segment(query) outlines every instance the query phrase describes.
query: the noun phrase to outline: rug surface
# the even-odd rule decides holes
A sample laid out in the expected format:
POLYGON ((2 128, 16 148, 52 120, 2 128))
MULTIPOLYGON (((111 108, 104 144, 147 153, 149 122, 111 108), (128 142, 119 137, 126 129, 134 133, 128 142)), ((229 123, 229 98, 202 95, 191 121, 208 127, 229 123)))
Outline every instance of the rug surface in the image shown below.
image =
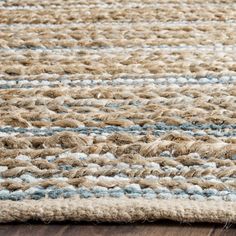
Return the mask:
POLYGON ((0 222, 36 220, 50 221, 57 220, 130 222, 148 220, 169 219, 181 221, 236 222, 236 30, 236 1, 227 0, 170 0, 0 0, 0 222))

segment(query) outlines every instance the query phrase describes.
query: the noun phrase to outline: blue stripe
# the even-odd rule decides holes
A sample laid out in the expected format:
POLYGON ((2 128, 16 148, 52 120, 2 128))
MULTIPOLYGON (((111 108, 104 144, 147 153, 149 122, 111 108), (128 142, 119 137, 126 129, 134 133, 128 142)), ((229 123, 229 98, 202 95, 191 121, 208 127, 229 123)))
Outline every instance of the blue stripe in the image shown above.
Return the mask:
POLYGON ((153 134, 158 136, 163 134, 168 131, 174 131, 179 130, 186 131, 187 134, 195 136, 200 136, 204 135, 195 131, 198 130, 203 131, 208 129, 207 135, 213 135, 219 137, 223 136, 230 137, 236 136, 236 124, 224 124, 220 125, 214 124, 198 124, 186 123, 178 126, 168 125, 163 122, 159 122, 154 125, 147 125, 141 126, 137 125, 131 126, 127 128, 116 126, 106 126, 102 128, 92 127, 65 128, 18 128, 8 127, 0 128, 0 132, 7 133, 17 132, 18 133, 25 133, 30 132, 37 135, 44 136, 48 136, 52 135, 56 133, 68 131, 73 132, 85 134, 89 135, 89 134, 93 133, 97 134, 108 133, 121 132, 125 132, 142 135, 146 134, 147 130, 148 132, 152 131, 153 134), (231 133, 230 131, 224 132, 223 130, 226 129, 232 129, 231 133))
POLYGON ((191 190, 191 187, 185 191, 180 189, 169 190, 166 188, 159 188, 155 189, 147 188, 142 189, 133 185, 122 188, 117 187, 109 189, 102 187, 96 187, 89 189, 83 187, 75 189, 67 188, 58 188, 50 187, 46 189, 39 187, 30 193, 30 191, 24 191, 20 190, 16 191, 2 190, 0 192, 0 200, 10 200, 17 201, 25 199, 33 199, 38 200, 42 198, 47 197, 54 199, 61 198, 67 198, 78 195, 81 198, 89 198, 94 197, 98 198, 103 197, 111 197, 118 198, 124 196, 131 198, 136 198, 140 197, 147 198, 156 198, 163 199, 178 198, 193 199, 197 200, 202 199, 212 199, 215 197, 227 201, 236 201, 236 191, 226 190, 228 191, 219 191, 211 188, 202 190, 191 190))

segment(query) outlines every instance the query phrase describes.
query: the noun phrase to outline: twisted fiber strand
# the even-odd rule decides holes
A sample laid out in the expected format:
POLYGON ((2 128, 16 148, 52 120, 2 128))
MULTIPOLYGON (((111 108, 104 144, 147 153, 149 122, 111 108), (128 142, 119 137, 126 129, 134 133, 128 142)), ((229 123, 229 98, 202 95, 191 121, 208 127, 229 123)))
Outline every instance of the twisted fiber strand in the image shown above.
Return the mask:
POLYGON ((186 78, 182 76, 170 77, 163 78, 159 77, 151 76, 147 74, 136 76, 131 75, 123 76, 114 76, 112 80, 110 79, 108 75, 95 76, 91 76, 87 74, 82 75, 80 74, 60 77, 60 75, 54 74, 46 75, 48 74, 40 74, 42 75, 31 76, 27 75, 27 76, 0 75, 0 89, 20 88, 36 88, 41 86, 56 87, 64 85, 73 87, 78 86, 88 86, 90 87, 94 85, 131 85, 135 86, 140 85, 156 84, 161 85, 168 85, 174 82, 178 85, 193 84, 228 84, 230 83, 235 84, 236 80, 236 76, 224 75, 218 77, 214 77, 208 76, 196 78, 190 77, 186 78), (103 77, 103 80, 99 79, 103 77), (80 78, 83 76, 82 80, 80 78))
POLYGON ((0 203, 0 222, 19 221, 26 221, 31 219, 40 220, 47 222, 53 221, 74 220, 89 221, 130 222, 147 220, 151 221, 161 219, 167 219, 176 220, 184 222, 206 221, 209 222, 230 222, 235 223, 236 215, 236 207, 234 203, 217 202, 201 201, 197 202, 193 201, 176 200, 176 201, 161 200, 129 199, 120 199, 116 200, 107 198, 108 199, 73 199, 59 200, 49 200, 47 199, 39 201, 31 200, 27 200, 20 202, 5 201, 0 203))
MULTIPOLYGON (((161 7, 166 7, 170 6, 179 7, 179 4, 175 3, 137 3, 133 2, 125 4, 123 3, 116 3, 106 4, 108 3, 100 4, 91 4, 89 5, 81 4, 77 2, 77 3, 68 4, 63 7, 64 10, 67 9, 71 8, 72 4, 74 6, 81 7, 82 5, 84 9, 88 9, 86 8, 93 9, 99 7, 110 9, 112 9, 116 7, 121 7, 125 6, 127 8, 133 8, 152 7, 156 8, 161 7)), ((45 6, 41 5, 37 6, 30 5, 18 6, 12 6, 8 5, 2 6, 0 4, 0 9, 5 10, 29 10, 33 11, 45 9, 45 6)), ((49 10, 56 10, 61 8, 61 6, 53 4, 50 4, 52 5, 46 7, 48 11, 49 10)), ((208 3, 208 6, 212 5, 215 6, 223 6, 224 8, 225 3, 208 3)), ((191 3, 191 6, 197 5, 195 6, 203 5, 202 3, 191 3)), ((182 3, 181 6, 187 6, 190 4, 188 3, 182 3)), ((231 3, 231 5, 235 5, 235 3, 231 3)))
POLYGON ((219 178, 234 176, 235 172, 234 165, 236 160, 229 160, 210 158, 203 161, 198 154, 181 155, 177 157, 165 157, 161 156, 149 158, 148 159, 138 155, 133 156, 134 160, 131 160, 130 155, 123 155, 111 160, 106 158, 106 154, 102 155, 95 154, 90 154, 86 160, 81 160, 73 156, 80 154, 76 154, 71 153, 66 157, 61 156, 58 160, 56 157, 51 157, 56 160, 49 161, 48 158, 44 159, 37 157, 30 162, 28 156, 17 155, 16 159, 0 159, 0 164, 6 167, 1 172, 1 176, 6 177, 17 177, 27 172, 30 172, 36 176, 47 175, 47 169, 49 174, 52 173, 61 174, 64 176, 72 178, 89 175, 97 176, 104 175, 111 176, 119 173, 123 173, 128 176, 133 177, 144 177, 152 174, 160 177, 167 176, 173 177, 177 175, 186 177, 201 176, 203 177, 211 174, 219 178), (63 166, 71 168, 63 169, 63 166), (121 161, 122 165, 118 165, 121 161), (187 167, 183 169, 183 165, 187 167), (214 162, 217 164, 212 164, 214 162))
MULTIPOLYGON (((70 5, 74 4, 85 5, 90 5, 101 4, 102 6, 106 4, 109 5, 116 4, 120 4, 124 5, 126 4, 135 3, 140 4, 140 0, 112 0, 91 0, 89 3, 85 0, 80 0, 79 2, 74 0, 69 0, 65 2, 64 3, 63 1, 64 5, 70 5)), ((3 1, 5 0, 1 1, 1 5, 6 6, 28 6, 26 5, 35 6, 41 5, 46 6, 53 4, 51 5, 56 5, 61 6, 61 0, 52 1, 44 0, 40 1, 40 2, 29 0, 23 0, 19 2, 18 0, 13 0, 3 1)), ((233 3, 236 1, 232 0, 209 0, 208 3, 211 4, 218 4, 233 3)), ((205 0, 184 0, 180 2, 182 3, 187 4, 205 4, 205 0)), ((178 4, 180 0, 159 0, 157 4, 178 4)), ((143 5, 144 4, 153 4, 153 0, 142 0, 143 5)))
MULTIPOLYGON (((82 134, 101 135, 105 136, 112 133, 117 132, 139 135, 143 135, 153 133, 151 134, 155 136, 159 136, 168 131, 180 131, 184 134, 189 134, 195 137, 212 136, 221 137, 221 140, 228 143, 234 143, 235 138, 228 138, 236 134, 235 126, 227 125, 213 125, 215 124, 197 125, 197 126, 187 123, 179 126, 167 125, 163 123, 158 123, 154 125, 145 125, 142 127, 139 125, 131 126, 126 128, 112 125, 104 126, 103 128, 91 127, 81 127, 73 128, 53 127, 48 129, 44 127, 38 128, 16 128, 8 127, 0 128, 0 137, 6 137, 10 132, 12 137, 15 137, 26 132, 30 132, 32 134, 45 137, 50 136, 56 133, 69 131, 70 132, 80 133, 82 134)), ((209 139, 209 137, 206 138, 209 139)))
POLYGON ((123 86, 90 88, 85 88, 82 90, 78 88, 67 88, 18 90, 16 95, 15 90, 4 90, 0 91, 1 97, 1 112, 0 110, 1 118, 0 124, 15 127, 21 127, 25 128, 34 126, 41 127, 52 127, 56 126, 73 128, 86 126, 99 127, 104 127, 108 125, 127 127, 134 125, 143 125, 147 124, 151 125, 158 122, 164 122, 169 125, 181 125, 188 122, 200 124, 212 123, 215 124, 235 124, 235 104, 234 99, 235 89, 235 85, 212 85, 198 86, 188 85, 179 87, 175 85, 162 86, 161 90, 158 86, 154 85, 140 88, 123 86), (213 92, 208 88, 214 88, 213 92), (30 97, 35 97, 29 101, 30 97), (63 111, 63 114, 58 113, 63 111))
MULTIPOLYGON (((62 85, 73 85, 68 82, 76 83, 80 86, 101 85, 120 85, 124 84, 133 85, 147 85, 146 81, 150 82, 150 84, 159 84, 163 85, 175 83, 180 84, 203 84, 208 83, 235 84, 236 76, 234 72, 229 74, 219 73, 213 73, 197 75, 188 75, 173 73, 168 73, 162 76, 149 73, 145 73, 136 75, 134 72, 129 74, 119 73, 112 75, 107 73, 97 74, 99 75, 94 74, 84 73, 64 74, 63 77, 59 74, 51 73, 49 74, 44 72, 34 75, 18 75, 13 73, 7 74, 2 72, 0 75, 1 86, 3 81, 8 83, 13 86, 15 83, 20 85, 22 81, 24 82, 28 81, 34 84, 38 83, 38 81, 42 81, 42 86, 46 86, 50 87, 51 83, 62 83, 62 85)), ((5 89, 2 85, 0 89, 5 89)))
POLYGON ((122 8, 114 8, 114 9, 98 7, 96 8, 88 8, 88 12, 81 9, 75 9, 73 8, 69 10, 60 8, 56 11, 47 9, 41 10, 33 11, 29 9, 15 10, 9 10, 5 9, 0 11, 1 15, 0 23, 5 23, 9 24, 18 23, 54 23, 58 22, 63 23, 76 22, 89 22, 109 20, 109 21, 122 20, 131 20, 140 21, 144 19, 147 20, 158 20, 166 22, 176 20, 187 20, 191 21, 198 20, 217 20, 222 21, 230 19, 235 19, 235 6, 225 4, 224 6, 214 5, 209 5, 207 8, 202 5, 179 5, 175 6, 169 5, 168 7, 162 6, 155 8, 150 7, 134 8, 130 8, 125 6, 124 4, 122 8), (9 18, 9 11, 14 14, 14 18, 9 18), (78 14, 80 20, 78 21, 78 14), (188 14, 189 11, 192 14, 188 14))
POLYGON ((92 136, 74 133, 75 132, 60 132, 62 133, 55 134, 49 137, 13 137, 9 136, 0 139, 0 146, 3 150, 5 149, 11 151, 11 149, 26 149, 30 148, 34 149, 47 148, 57 148, 61 147, 63 149, 73 148, 76 150, 91 153, 99 153, 105 150, 114 152, 118 155, 126 154, 139 153, 145 156, 154 156, 164 151, 171 151, 175 156, 188 154, 193 152, 197 152, 201 155, 205 156, 224 157, 230 158, 235 154, 236 148, 233 139, 231 144, 230 139, 229 139, 228 143, 220 138, 213 138, 205 136, 201 137, 193 137, 177 132, 170 132, 165 135, 158 137, 148 135, 140 138, 136 138, 130 134, 131 140, 127 140, 116 136, 116 134, 108 136, 108 138, 104 137, 98 138, 92 136))
MULTIPOLYGON (((124 26, 130 28, 134 27, 138 25, 145 27, 146 26, 156 26, 158 23, 158 26, 192 26, 192 27, 196 25, 208 25, 209 23, 220 25, 226 24, 230 26, 234 26, 236 22, 236 20, 229 19, 229 20, 220 21, 212 20, 204 20, 188 21, 184 20, 178 21, 159 22, 153 21, 142 21, 135 23, 136 22, 122 20, 120 21, 113 21, 114 27, 119 26, 124 26)), ((58 24, 54 23, 54 24, 49 23, 45 24, 36 24, 20 23, 10 24, 4 23, 0 24, 0 28, 7 30, 4 28, 11 29, 17 26, 20 29, 26 29, 33 26, 37 29, 38 28, 56 28, 60 26, 65 27, 72 27, 85 26, 85 25, 89 26, 91 24, 90 23, 82 22, 74 22, 76 23, 71 22, 73 23, 58 24)), ((102 26, 102 25, 106 26, 110 25, 110 21, 106 21, 98 22, 100 21, 96 22, 91 23, 93 24, 95 26, 102 26)))
POLYGON ((45 27, 31 27, 19 32, 16 28, 4 28, 1 33, 1 37, 0 46, 4 48, 20 48, 22 47, 29 48, 36 47, 34 48, 43 47, 49 48, 58 47, 74 47, 78 46, 91 47, 102 47, 120 47, 124 46, 128 47, 135 46, 149 46, 168 45, 172 46, 183 45, 208 45, 214 43, 216 44, 231 45, 235 42, 235 36, 233 33, 235 30, 235 25, 229 28, 226 24, 213 24, 209 22, 209 24, 189 26, 184 26, 148 25, 144 28, 139 25, 141 24, 134 24, 132 28, 128 25, 119 26, 101 25, 96 27, 88 25, 84 26, 68 26, 66 29, 62 26, 43 28, 45 27), (224 32, 224 34, 219 35, 219 30, 224 32), (10 37, 13 40, 9 40, 10 37))
POLYGON ((143 74, 148 73, 162 76, 166 75, 183 74, 197 76, 203 76, 207 74, 217 75, 229 73, 235 75, 236 68, 233 62, 236 58, 234 50, 223 51, 215 52, 213 49, 207 52, 199 50, 190 51, 186 49, 180 50, 150 50, 140 49, 128 51, 122 51, 114 49, 110 52, 105 50, 99 51, 93 50, 95 52, 79 50, 69 50, 65 51, 59 49, 48 52, 41 50, 18 51, 0 52, 0 56, 6 60, 0 61, 0 70, 4 73, 10 75, 35 75, 43 73, 56 73, 60 75, 82 73, 102 74, 107 73, 113 75, 122 73, 127 74, 132 73, 143 74))
MULTIPOLYGON (((84 1, 79 1, 69 0, 64 3, 65 6, 74 6, 77 4, 83 6, 94 6, 98 5, 102 6, 106 6, 121 5, 121 6, 133 4, 141 4, 139 0, 134 0, 130 1, 124 0, 120 1, 108 0, 103 1, 99 0, 93 0, 88 3, 87 1, 83 0, 84 1)), ((12 0, 8 1, 2 1, 0 2, 0 6, 8 7, 11 6, 18 6, 22 7, 33 6, 43 6, 45 7, 50 6, 61 6, 61 2, 60 0, 52 1, 54 2, 48 1, 41 1, 39 2, 30 0, 24 0, 19 3, 18 0, 12 0)), ((213 1, 208 1, 208 4, 222 4, 222 5, 226 3, 231 4, 235 3, 236 2, 232 0, 228 1, 216 0, 211 0, 213 1)), ((187 1, 181 1, 181 4, 192 4, 190 5, 197 4, 205 4, 204 0, 193 0, 195 1, 189 0, 185 0, 187 1)), ((170 4, 179 4, 179 0, 172 0, 168 1, 164 0, 160 0, 162 1, 158 1, 158 4, 165 4, 163 5, 170 4)), ((153 4, 153 0, 143 0, 141 5, 151 5, 153 4)))

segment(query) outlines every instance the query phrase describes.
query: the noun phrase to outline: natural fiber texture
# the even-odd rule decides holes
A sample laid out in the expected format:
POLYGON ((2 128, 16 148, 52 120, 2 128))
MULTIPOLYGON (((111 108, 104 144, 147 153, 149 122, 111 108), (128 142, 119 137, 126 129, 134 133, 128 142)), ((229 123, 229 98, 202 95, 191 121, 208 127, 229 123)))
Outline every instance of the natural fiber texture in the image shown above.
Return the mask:
POLYGON ((5 222, 16 220, 18 221, 35 220, 42 220, 45 222, 50 222, 54 220, 60 221, 67 220, 72 220, 106 222, 126 222, 143 221, 147 220, 152 221, 159 219, 167 219, 176 220, 184 222, 206 221, 213 222, 235 222, 236 212, 236 204, 228 201, 227 203, 220 201, 216 204, 212 201, 198 201, 175 200, 176 201, 154 199, 150 200, 146 199, 130 199, 122 198, 118 199, 110 198, 95 198, 87 199, 73 198, 69 199, 60 199, 56 200, 48 199, 44 199, 39 201, 31 200, 26 200, 19 202, 5 201, 0 209, 0 221, 5 222))
POLYGON ((228 0, 167 0, 54 0, 1 0, 0 5, 0 222, 36 220, 49 221, 57 220, 130 222, 148 220, 169 219, 183 221, 236 222, 236 50, 236 2, 228 0))

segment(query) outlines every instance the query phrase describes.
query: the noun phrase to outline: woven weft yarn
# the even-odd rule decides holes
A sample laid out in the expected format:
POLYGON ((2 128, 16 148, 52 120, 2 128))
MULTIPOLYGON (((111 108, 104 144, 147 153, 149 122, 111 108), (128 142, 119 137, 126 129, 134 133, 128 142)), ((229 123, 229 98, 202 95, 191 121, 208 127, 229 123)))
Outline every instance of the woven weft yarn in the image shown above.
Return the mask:
POLYGON ((42 0, 0 0, 0 222, 39 220, 46 222, 70 220, 78 221, 119 222, 150 221, 169 219, 184 222, 236 222, 236 2, 232 0, 42 0))

